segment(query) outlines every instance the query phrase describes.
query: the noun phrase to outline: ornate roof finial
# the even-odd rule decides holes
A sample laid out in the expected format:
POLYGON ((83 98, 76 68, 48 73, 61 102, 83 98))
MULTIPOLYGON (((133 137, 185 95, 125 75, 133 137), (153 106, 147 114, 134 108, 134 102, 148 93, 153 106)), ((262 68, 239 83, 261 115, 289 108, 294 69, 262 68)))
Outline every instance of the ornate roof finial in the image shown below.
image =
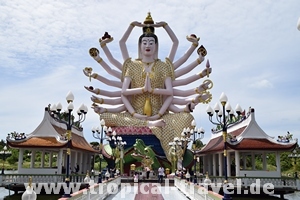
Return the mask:
POLYGON ((154 24, 154 22, 151 16, 151 14, 149 11, 148 14, 144 22, 144 24, 154 24))

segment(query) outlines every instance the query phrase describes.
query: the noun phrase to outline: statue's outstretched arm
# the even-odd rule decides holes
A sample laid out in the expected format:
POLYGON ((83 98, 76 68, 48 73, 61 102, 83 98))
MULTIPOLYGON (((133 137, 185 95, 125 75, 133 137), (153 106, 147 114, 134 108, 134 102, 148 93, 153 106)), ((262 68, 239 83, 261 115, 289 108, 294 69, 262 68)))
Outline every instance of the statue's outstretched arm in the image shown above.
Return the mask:
POLYGON ((175 113, 186 112, 193 112, 194 107, 195 109, 195 104, 193 103, 189 103, 184 107, 180 108, 176 106, 173 104, 170 105, 169 108, 170 111, 175 113))
POLYGON ((122 105, 118 107, 113 107, 107 108, 101 107, 96 104, 93 104, 92 106, 92 110, 93 109, 95 113, 100 114, 107 112, 114 113, 119 113, 125 111, 126 109, 124 105, 122 105))
POLYGON ((186 85, 199 79, 203 78, 205 76, 210 74, 212 70, 210 67, 209 68, 205 68, 202 72, 199 73, 183 79, 175 80, 174 80, 172 84, 173 86, 174 87, 179 86, 186 85))
POLYGON ((106 56, 110 62, 112 64, 116 67, 121 71, 122 71, 122 64, 112 56, 112 55, 106 44, 107 44, 113 41, 113 37, 112 37, 106 32, 104 36, 103 37, 99 39, 100 46, 103 50, 106 56))
POLYGON ((192 44, 188 50, 187 50, 183 56, 173 63, 174 69, 175 70, 179 67, 190 57, 192 53, 196 48, 198 45, 199 38, 198 38, 193 34, 191 35, 186 37, 188 41, 192 42, 192 44))
POLYGON ((166 22, 159 22, 155 24, 154 27, 162 27, 164 28, 171 39, 173 43, 168 57, 172 63, 173 62, 179 43, 179 41, 172 29, 170 28, 166 22))
POLYGON ((204 58, 201 54, 199 54, 199 58, 191 63, 185 67, 177 70, 174 72, 175 78, 177 78, 188 73, 192 70, 197 66, 201 64, 203 62, 204 58))
POLYGON ((184 99, 178 98, 173 98, 172 104, 175 105, 186 105, 190 103, 193 103, 197 105, 199 103, 208 103, 208 101, 210 101, 212 96, 211 93, 207 92, 200 94, 196 96, 193 98, 188 98, 184 99))
POLYGON ((87 87, 89 86, 84 86, 85 88, 86 89, 91 92, 97 95, 101 95, 109 97, 120 97, 121 95, 121 91, 108 91, 97 88, 93 88, 92 86, 87 87))
POLYGON ((172 112, 176 113, 181 112, 193 112, 193 111, 197 104, 202 103, 207 103, 211 101, 212 97, 211 93, 207 92, 207 93, 200 94, 198 95, 194 98, 185 99, 173 98, 172 104, 169 106, 169 110, 172 112), (175 105, 185 105, 185 107, 180 108, 175 105))
POLYGON ((117 78, 121 80, 121 72, 114 70, 99 56, 99 50, 95 48, 91 48, 90 51, 90 56, 94 58, 93 59, 97 61, 107 72, 108 73, 117 78))
POLYGON ((199 94, 208 89, 211 89, 212 87, 213 86, 211 81, 204 81, 200 86, 195 88, 196 89, 183 90, 175 89, 174 87, 173 92, 174 96, 178 96, 185 97, 196 94, 199 94))
POLYGON ((93 95, 92 95, 91 99, 94 103, 103 104, 112 105, 123 104, 122 100, 119 96, 119 98, 114 98, 106 99, 97 97, 93 95))
POLYGON ((89 74, 86 70, 83 70, 83 72, 87 77, 96 79, 107 85, 119 88, 122 88, 122 83, 119 81, 110 80, 100 75, 99 75, 96 73, 89 74))
POLYGON ((139 22, 135 21, 131 23, 127 29, 123 36, 119 42, 119 44, 123 58, 124 61, 128 59, 129 57, 128 48, 127 50, 126 42, 134 27, 137 26, 142 27, 143 25, 139 22))

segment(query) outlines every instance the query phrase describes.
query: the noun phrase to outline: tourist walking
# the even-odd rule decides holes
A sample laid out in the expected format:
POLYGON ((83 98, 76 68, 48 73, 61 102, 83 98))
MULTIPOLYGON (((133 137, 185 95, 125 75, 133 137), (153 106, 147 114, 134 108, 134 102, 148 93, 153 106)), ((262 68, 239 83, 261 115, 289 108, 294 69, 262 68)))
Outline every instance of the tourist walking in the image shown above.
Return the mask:
POLYGON ((161 166, 158 170, 158 182, 161 183, 163 182, 163 176, 165 175, 164 172, 164 168, 161 166))

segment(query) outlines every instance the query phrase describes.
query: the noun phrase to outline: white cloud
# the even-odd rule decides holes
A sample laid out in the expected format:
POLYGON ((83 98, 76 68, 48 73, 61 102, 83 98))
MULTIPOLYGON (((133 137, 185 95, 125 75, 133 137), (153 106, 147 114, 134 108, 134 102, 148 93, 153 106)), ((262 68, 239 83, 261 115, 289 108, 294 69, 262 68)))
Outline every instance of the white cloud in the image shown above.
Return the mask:
POLYGON ((262 80, 255 82, 251 84, 250 85, 251 88, 257 89, 272 88, 273 86, 271 82, 265 79, 263 80, 262 80))
MULTIPOLYGON (((118 60, 122 61, 118 42, 125 30, 132 21, 143 21, 150 10, 155 21, 166 21, 176 34, 180 42, 177 58, 185 52, 190 44, 184 38, 192 32, 201 38, 200 43, 206 47, 213 71, 210 78, 214 83, 212 103, 217 102, 220 94, 224 91, 234 106, 237 102, 246 107, 253 106, 256 110, 258 121, 269 135, 277 135, 285 129, 296 135, 299 122, 296 109, 300 98, 297 92, 300 82, 298 77, 300 62, 299 35, 295 23, 299 17, 300 4, 297 0, 281 1, 276 2, 255 0, 251 1, 226 0, 222 1, 204 1, 198 2, 190 0, 183 2, 178 0, 166 1, 151 1, 147 2, 130 0, 121 3, 117 0, 107 1, 92 0, 82 1, 50 1, 45 0, 27 1, 19 1, 13 0, 0 3, 0 67, 1 71, 0 80, 1 105, 5 105, 0 111, 1 126, 1 138, 5 137, 6 133, 11 131, 30 132, 36 127, 42 118, 44 107, 51 103, 63 102, 68 91, 72 90, 75 96, 75 104, 83 102, 88 105, 92 104, 90 98, 91 94, 84 89, 83 85, 92 85, 100 88, 105 86, 95 82, 89 83, 88 79, 83 75, 82 70, 85 66, 91 66, 100 74, 107 75, 88 54, 89 48, 96 47, 100 49, 98 40, 106 30, 114 37, 114 41, 108 45, 112 52, 118 60), (277 106, 289 101, 285 108, 277 106)), ((160 57, 164 58, 169 52, 171 42, 169 36, 163 31, 158 29, 160 57)), ((127 43, 130 48, 128 53, 136 58, 137 38, 141 33, 141 29, 135 28, 127 43)), ((84 126, 87 135, 91 126, 97 126, 98 116, 90 110, 84 126)), ((198 114, 205 112, 205 108, 198 106, 199 112, 194 112, 195 116, 207 131, 212 127, 205 116, 198 114)), ((185 64, 189 63, 197 57, 196 52, 185 64)), ((191 72, 196 73, 203 69, 204 65, 191 72)), ((187 87, 197 87, 202 81, 187 87)), ((93 140, 89 134, 88 140, 93 140)))

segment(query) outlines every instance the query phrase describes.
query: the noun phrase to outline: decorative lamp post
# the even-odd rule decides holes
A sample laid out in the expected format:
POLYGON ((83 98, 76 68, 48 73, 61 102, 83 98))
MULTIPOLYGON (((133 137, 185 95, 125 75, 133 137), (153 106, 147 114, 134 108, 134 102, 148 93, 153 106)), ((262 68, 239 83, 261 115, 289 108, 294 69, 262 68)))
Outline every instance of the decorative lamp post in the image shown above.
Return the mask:
POLYGON ((117 136, 117 134, 114 130, 112 133, 112 134, 107 135, 107 140, 108 140, 111 147, 113 151, 112 152, 114 158, 119 160, 119 165, 121 173, 121 176, 124 172, 123 165, 124 150, 124 146, 127 144, 126 141, 123 141, 121 136, 117 136))
POLYGON ((71 197, 70 192, 71 192, 69 187, 70 183, 70 160, 72 137, 72 126, 75 125, 80 127, 80 123, 84 121, 86 116, 87 111, 87 107, 83 104, 81 105, 77 111, 77 113, 79 117, 78 121, 74 121, 74 116, 73 118, 72 112, 74 109, 73 100, 74 102, 74 96, 71 91, 66 95, 66 100, 68 104, 67 109, 64 113, 61 113, 62 107, 61 103, 56 104, 58 105, 53 104, 50 109, 56 120, 60 122, 65 124, 67 128, 66 136, 67 142, 67 161, 66 176, 65 181, 69 190, 65 190, 65 194, 63 196, 67 198, 71 197))
POLYGON ((180 138, 179 137, 175 137, 172 142, 169 143, 170 148, 169 153, 173 159, 173 169, 175 172, 175 166, 177 161, 180 160, 181 164, 181 177, 183 180, 183 157, 188 144, 190 140, 190 135, 186 135, 188 134, 186 133, 190 131, 189 127, 188 129, 184 128, 180 138))
MULTIPOLYGON (((227 97, 223 92, 220 97, 221 109, 218 103, 215 104, 214 110, 209 106, 208 106, 206 111, 209 116, 209 119, 211 123, 218 126, 222 128, 223 135, 224 149, 224 169, 225 177, 224 184, 228 184, 227 165, 227 130, 229 126, 237 123, 241 121, 242 119, 240 116, 242 110, 239 104, 237 104, 236 108, 236 112, 238 116, 237 119, 234 115, 234 113, 230 105, 227 101, 228 101, 227 97), (214 111, 216 114, 216 118, 217 122, 214 122, 212 119, 213 114, 214 116, 214 111), (227 116, 226 114, 227 111, 227 116)), ((224 195, 223 200, 231 200, 230 194, 227 194, 224 190, 224 195)))
POLYGON ((107 127, 105 125, 105 120, 103 119, 101 119, 100 123, 101 127, 101 131, 100 132, 99 127, 95 128, 92 129, 93 135, 93 136, 95 139, 99 139, 100 140, 99 149, 99 159, 100 163, 99 164, 99 168, 98 183, 102 183, 102 165, 101 167, 102 162, 103 154, 102 156, 103 140, 103 131, 106 135, 107 127))
POLYGON ((191 124, 192 128, 193 128, 190 132, 191 135, 193 135, 193 141, 192 148, 194 155, 194 183, 197 184, 196 169, 196 161, 197 163, 196 152, 197 148, 196 145, 196 141, 199 141, 204 138, 204 132, 205 132, 203 128, 202 127, 197 130, 195 121, 193 120, 191 124))
POLYGON ((4 146, 3 149, 3 163, 2 170, 2 174, 4 174, 5 167, 4 166, 6 157, 5 156, 7 150, 7 146, 4 146))

